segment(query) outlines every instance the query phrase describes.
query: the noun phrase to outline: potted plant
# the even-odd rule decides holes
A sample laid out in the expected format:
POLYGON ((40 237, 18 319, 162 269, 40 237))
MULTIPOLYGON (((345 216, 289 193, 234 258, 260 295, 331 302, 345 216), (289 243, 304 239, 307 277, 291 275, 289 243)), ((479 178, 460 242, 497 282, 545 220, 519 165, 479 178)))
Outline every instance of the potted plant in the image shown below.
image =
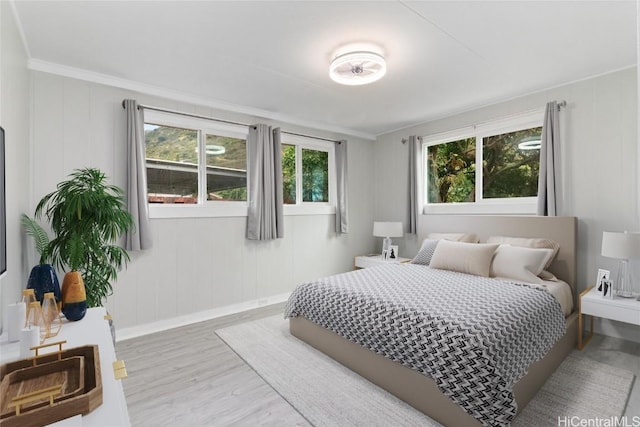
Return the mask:
POLYGON ((72 288, 83 279, 86 292, 86 306, 91 307, 102 306, 106 297, 112 294, 112 282, 116 280, 118 272, 129 262, 129 256, 125 249, 115 244, 118 238, 133 227, 132 217, 125 208, 123 190, 116 186, 107 184, 105 173, 92 167, 76 170, 69 175, 69 179, 58 184, 56 190, 44 196, 36 206, 35 218, 45 215, 55 236, 44 247, 44 253, 59 270, 69 270, 62 286, 63 312, 67 303, 74 304, 74 290, 64 291, 68 286, 72 288))

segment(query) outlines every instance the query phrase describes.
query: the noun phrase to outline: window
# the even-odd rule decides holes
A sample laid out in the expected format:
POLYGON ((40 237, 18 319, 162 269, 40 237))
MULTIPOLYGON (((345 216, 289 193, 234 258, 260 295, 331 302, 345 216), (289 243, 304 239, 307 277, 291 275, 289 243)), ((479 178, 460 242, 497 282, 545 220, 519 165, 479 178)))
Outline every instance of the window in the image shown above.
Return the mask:
POLYGON ((423 138, 425 213, 534 213, 537 194, 542 115, 540 111, 505 120, 497 121, 455 131, 423 138))
POLYGON ((151 217, 208 216, 246 215, 247 185, 247 164, 246 141, 248 130, 246 126, 232 125, 186 116, 149 110, 145 114, 145 133, 148 199, 151 217), (192 209, 186 209, 187 204, 192 209))
POLYGON ((285 213, 331 213, 335 212, 333 205, 334 169, 333 163, 334 147, 333 143, 293 135, 283 134, 282 153, 283 183, 283 198, 285 206, 285 213))
MULTIPOLYGON (((221 123, 211 120, 152 110, 145 110, 145 133, 148 199, 151 218, 230 216, 246 216, 249 189, 247 185, 247 160, 246 139, 249 131, 246 126, 221 123)), ((282 140, 283 189, 285 214, 328 214, 336 212, 333 206, 334 182, 334 146, 332 142, 283 133, 282 140)))

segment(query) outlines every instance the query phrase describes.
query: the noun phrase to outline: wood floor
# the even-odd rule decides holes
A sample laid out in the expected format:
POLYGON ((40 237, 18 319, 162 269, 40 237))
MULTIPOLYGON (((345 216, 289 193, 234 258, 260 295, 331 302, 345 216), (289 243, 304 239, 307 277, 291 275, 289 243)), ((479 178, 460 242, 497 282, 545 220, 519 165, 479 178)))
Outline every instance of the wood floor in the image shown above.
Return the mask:
POLYGON ((284 303, 263 308, 120 342, 116 346, 117 358, 125 360, 129 376, 123 383, 132 426, 309 426, 308 422, 261 378, 214 333, 216 329, 284 312, 284 303))
MULTIPOLYGON (((258 309, 120 342, 116 346, 117 357, 125 360, 129 376, 123 383, 132 426, 310 426, 307 421, 260 377, 215 334, 216 329, 284 312, 284 303, 258 309)), ((580 355, 633 371, 640 376, 640 344, 603 336, 595 336, 591 342, 580 355)), ((624 414, 629 416, 640 415, 640 381, 636 380, 624 414)))

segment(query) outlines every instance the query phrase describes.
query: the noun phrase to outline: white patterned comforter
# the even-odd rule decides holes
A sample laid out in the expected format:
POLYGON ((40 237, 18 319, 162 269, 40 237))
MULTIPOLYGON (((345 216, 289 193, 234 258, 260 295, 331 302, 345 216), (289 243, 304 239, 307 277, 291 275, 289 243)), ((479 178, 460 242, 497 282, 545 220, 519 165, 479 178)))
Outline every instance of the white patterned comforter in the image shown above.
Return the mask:
POLYGON ((518 412, 511 387, 526 373, 531 363, 541 358, 565 334, 565 319, 559 302, 542 288, 409 264, 393 264, 335 275, 299 285, 290 297, 285 310, 285 317, 301 316, 373 351, 431 377, 442 392, 485 426, 508 426, 518 412))

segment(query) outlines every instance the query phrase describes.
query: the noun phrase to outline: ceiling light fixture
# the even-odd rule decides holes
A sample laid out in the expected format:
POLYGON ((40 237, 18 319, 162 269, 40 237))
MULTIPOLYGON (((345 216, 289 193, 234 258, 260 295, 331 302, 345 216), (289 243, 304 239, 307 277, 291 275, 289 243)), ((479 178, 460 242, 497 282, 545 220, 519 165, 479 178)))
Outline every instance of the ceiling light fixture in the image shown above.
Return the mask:
POLYGON ((382 55, 369 51, 353 51, 336 56, 331 63, 329 69, 330 78, 335 82, 346 85, 362 85, 374 82, 378 80, 384 76, 386 72, 386 63, 382 55))
POLYGON ((518 149, 523 150, 539 150, 541 147, 541 138, 539 137, 529 137, 521 140, 521 141, 518 145, 518 149))

